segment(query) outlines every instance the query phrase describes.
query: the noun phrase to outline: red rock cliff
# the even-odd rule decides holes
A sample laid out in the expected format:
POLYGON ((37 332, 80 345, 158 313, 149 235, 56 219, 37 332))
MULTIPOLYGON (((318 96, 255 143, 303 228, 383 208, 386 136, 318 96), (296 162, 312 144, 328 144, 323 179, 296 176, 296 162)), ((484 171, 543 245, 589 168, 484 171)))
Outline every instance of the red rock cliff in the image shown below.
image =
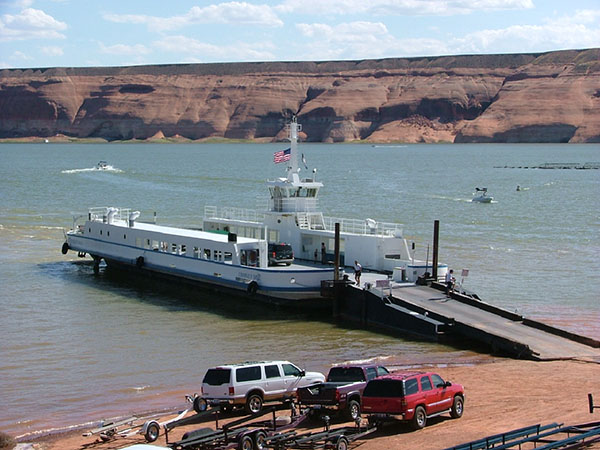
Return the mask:
POLYGON ((600 142, 600 48, 539 54, 451 56, 447 57, 326 62, 205 64, 94 68, 9 69, 0 71, 0 138, 65 135, 83 138, 99 137, 111 140, 146 139, 162 132, 166 137, 178 135, 194 140, 214 137, 273 140, 284 137, 283 126, 292 114, 297 114, 307 141, 340 142, 362 139, 377 142, 600 142))

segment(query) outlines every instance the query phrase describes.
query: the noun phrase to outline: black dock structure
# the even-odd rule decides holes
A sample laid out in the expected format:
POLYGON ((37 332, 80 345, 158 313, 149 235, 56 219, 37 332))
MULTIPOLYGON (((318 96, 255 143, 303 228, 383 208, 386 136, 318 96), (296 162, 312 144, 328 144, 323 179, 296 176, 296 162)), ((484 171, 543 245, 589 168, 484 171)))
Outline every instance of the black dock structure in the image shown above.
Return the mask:
POLYGON ((342 286, 336 285, 334 303, 334 316, 367 328, 408 335, 439 342, 458 340, 480 347, 485 346, 493 353, 524 359, 543 360, 580 359, 600 362, 600 342, 596 340, 559 329, 494 306, 475 297, 455 292, 446 297, 444 285, 430 281, 422 285, 407 283, 394 283, 388 280, 381 280, 375 284, 362 288, 347 282, 342 286))

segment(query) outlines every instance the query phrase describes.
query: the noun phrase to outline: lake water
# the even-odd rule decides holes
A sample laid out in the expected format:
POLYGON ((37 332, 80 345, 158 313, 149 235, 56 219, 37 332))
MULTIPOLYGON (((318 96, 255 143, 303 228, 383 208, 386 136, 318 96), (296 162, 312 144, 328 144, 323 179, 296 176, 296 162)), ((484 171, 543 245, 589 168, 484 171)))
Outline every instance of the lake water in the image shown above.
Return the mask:
MULTIPOLYGON (((73 215, 95 206, 129 207, 142 212, 142 219, 150 220, 155 210, 160 224, 200 227, 205 204, 251 208, 265 204, 265 180, 285 175, 283 165, 272 164, 272 154, 286 144, 245 145, 231 144, 175 145, 146 144, 0 144, 0 331, 0 430, 18 435, 92 422, 102 418, 182 404, 180 394, 198 392, 205 369, 219 363, 278 358, 288 359, 310 370, 327 371, 331 364, 351 361, 379 360, 393 367, 425 364, 476 363, 490 357, 472 350, 379 334, 374 330, 361 330, 307 315, 253 305, 199 290, 102 272, 95 277, 90 261, 60 254, 64 229, 71 227, 73 215), (107 160, 116 170, 91 171, 99 160, 107 160)), ((403 223, 405 236, 416 243, 416 258, 425 259, 433 231, 433 221, 440 219, 440 259, 456 270, 470 269, 464 284, 487 302, 600 340, 600 170, 544 170, 499 168, 506 166, 532 166, 550 162, 599 162, 599 145, 418 145, 394 146, 299 144, 310 168, 318 167, 317 178, 325 184, 318 203, 325 215, 403 223), (496 200, 489 205, 470 202, 476 186, 487 187, 496 200)))

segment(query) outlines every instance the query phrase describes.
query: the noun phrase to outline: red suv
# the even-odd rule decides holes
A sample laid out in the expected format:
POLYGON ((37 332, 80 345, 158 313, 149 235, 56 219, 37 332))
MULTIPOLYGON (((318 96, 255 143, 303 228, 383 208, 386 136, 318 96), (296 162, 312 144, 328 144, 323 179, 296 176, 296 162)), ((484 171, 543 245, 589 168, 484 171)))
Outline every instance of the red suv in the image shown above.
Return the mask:
POLYGON ((426 425, 427 419, 446 413, 450 414, 452 418, 460 418, 463 413, 465 396, 463 386, 444 381, 438 374, 427 372, 396 372, 369 381, 363 392, 362 405, 363 412, 370 415, 369 419, 372 423, 392 418, 397 418, 403 421, 409 421, 414 429, 421 429, 426 425))

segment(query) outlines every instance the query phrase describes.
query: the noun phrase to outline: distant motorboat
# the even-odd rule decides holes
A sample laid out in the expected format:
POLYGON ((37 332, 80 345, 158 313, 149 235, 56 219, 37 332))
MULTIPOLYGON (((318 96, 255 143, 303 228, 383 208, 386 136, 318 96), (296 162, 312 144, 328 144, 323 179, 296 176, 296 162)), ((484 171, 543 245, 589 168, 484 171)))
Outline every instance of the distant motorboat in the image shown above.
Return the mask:
POLYGON ((487 203, 491 203, 493 199, 493 196, 488 196, 487 193, 487 188, 483 187, 485 188, 476 188, 476 192, 474 198, 473 196, 472 202, 487 203))
POLYGON ((97 164, 96 169, 99 170, 108 170, 110 167, 106 161, 99 161, 97 164))

